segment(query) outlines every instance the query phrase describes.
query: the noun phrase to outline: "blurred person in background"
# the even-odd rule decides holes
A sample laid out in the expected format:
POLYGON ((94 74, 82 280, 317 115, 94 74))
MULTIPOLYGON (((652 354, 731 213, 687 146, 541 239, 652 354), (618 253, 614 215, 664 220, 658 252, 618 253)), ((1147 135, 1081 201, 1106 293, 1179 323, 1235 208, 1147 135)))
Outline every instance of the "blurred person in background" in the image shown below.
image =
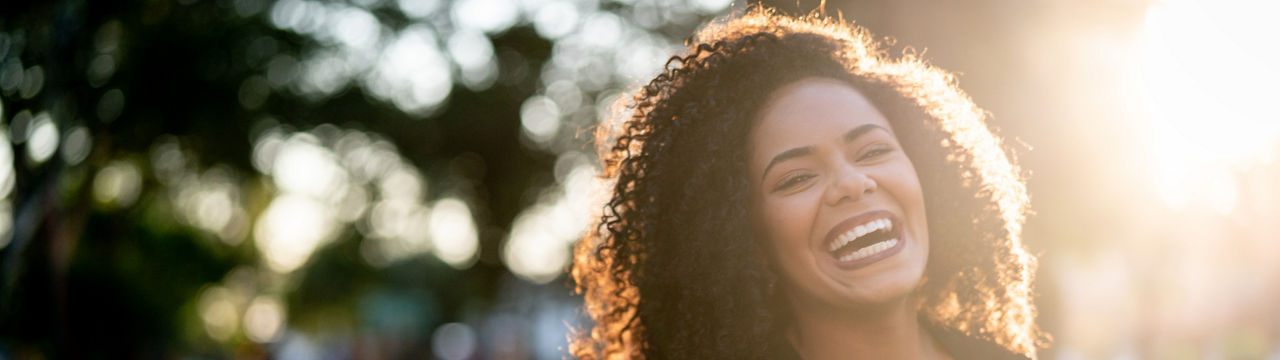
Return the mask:
POLYGON ((890 59, 866 31, 823 16, 789 17, 755 6, 739 17, 708 25, 694 36, 686 53, 669 60, 662 73, 636 93, 624 118, 600 129, 601 157, 612 191, 596 229, 578 244, 572 273, 595 325, 581 331, 571 344, 572 355, 586 359, 639 358, 968 359, 1032 359, 1047 337, 1036 328, 1031 289, 1036 259, 1024 250, 1020 234, 1028 203, 1023 177, 984 122, 984 114, 956 85, 953 76, 912 56, 890 59))

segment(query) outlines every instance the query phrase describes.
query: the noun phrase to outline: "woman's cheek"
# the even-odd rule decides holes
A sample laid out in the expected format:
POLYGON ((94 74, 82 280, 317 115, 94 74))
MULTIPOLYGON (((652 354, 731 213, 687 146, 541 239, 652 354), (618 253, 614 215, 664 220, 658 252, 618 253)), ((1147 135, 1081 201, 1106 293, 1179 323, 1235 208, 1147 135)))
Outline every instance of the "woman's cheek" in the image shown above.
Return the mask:
POLYGON ((807 246, 808 231, 812 222, 812 207, 804 205, 804 199, 803 194, 794 194, 791 196, 777 199, 768 204, 768 218, 771 237, 780 248, 778 250, 785 253, 789 253, 806 250, 807 246))

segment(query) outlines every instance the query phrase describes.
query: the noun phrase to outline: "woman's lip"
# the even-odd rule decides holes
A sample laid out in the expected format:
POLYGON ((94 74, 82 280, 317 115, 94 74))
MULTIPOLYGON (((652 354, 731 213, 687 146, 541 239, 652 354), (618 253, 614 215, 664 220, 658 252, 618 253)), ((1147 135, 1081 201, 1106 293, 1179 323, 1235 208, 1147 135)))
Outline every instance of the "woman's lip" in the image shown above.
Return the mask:
POLYGON ((864 267, 900 252, 908 241, 903 230, 904 226, 893 213, 885 210, 875 210, 866 212, 847 219, 834 226, 823 239, 823 243, 818 245, 819 250, 823 253, 839 268, 845 270, 852 270, 864 267), (841 261, 835 253, 825 250, 837 237, 854 229, 858 226, 879 218, 889 219, 893 224, 891 239, 895 238, 899 240, 893 247, 867 257, 855 260, 841 261))

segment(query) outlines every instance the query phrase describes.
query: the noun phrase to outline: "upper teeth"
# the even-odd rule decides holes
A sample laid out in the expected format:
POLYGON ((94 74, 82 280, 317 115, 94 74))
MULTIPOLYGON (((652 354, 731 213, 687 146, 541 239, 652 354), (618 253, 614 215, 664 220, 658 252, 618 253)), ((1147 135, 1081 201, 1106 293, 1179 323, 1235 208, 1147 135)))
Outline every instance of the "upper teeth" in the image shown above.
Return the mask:
POLYGON ((834 251, 842 247, 852 241, 869 233, 880 230, 892 230, 892 222, 885 217, 880 219, 872 220, 856 227, 852 230, 838 236, 830 245, 829 251, 834 251))

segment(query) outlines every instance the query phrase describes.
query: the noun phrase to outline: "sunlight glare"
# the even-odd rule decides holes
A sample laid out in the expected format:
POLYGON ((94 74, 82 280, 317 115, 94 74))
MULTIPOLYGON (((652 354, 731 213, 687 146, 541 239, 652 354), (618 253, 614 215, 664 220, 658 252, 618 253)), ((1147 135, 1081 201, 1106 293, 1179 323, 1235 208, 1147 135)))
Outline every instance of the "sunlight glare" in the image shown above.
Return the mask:
POLYGON ((1280 8, 1276 2, 1235 0, 1214 2, 1209 4, 1183 0, 1171 0, 1148 8, 1143 36, 1142 61, 1142 90, 1152 136, 1150 150, 1155 158, 1153 175, 1160 197, 1173 209, 1205 204, 1224 216, 1234 211, 1237 195, 1235 173, 1261 163, 1273 161, 1280 136, 1280 115, 1271 110, 1279 92, 1275 86, 1280 80, 1280 73, 1272 66, 1280 61, 1280 42, 1274 41, 1274 35, 1280 32, 1280 24, 1270 19, 1280 8))

